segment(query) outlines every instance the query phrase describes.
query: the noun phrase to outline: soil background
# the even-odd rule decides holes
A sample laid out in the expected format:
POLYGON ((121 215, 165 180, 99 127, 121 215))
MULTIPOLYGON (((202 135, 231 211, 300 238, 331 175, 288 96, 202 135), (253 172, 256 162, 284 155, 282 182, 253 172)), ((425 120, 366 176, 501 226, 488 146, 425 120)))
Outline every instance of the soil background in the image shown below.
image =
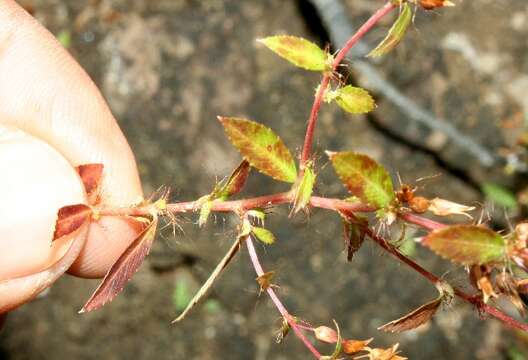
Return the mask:
MULTIPOLYGON (((192 200, 211 191, 216 179, 225 177, 241 159, 226 139, 216 115, 246 116, 273 128, 298 155, 319 75, 295 68, 257 44, 255 38, 282 33, 302 36, 325 46, 329 35, 308 1, 278 0, 80 0, 74 1, 38 0, 21 2, 52 32, 69 42, 69 50, 99 86, 135 152, 146 195, 156 192, 161 185, 171 186, 173 200, 192 200)), ((274 342, 281 318, 258 288, 247 254, 243 250, 218 282, 204 305, 196 307, 182 324, 169 325, 184 301, 196 291, 230 245, 235 234, 236 218, 216 215, 204 229, 197 230, 196 216, 188 215, 182 219, 174 237, 170 226, 162 231, 142 268, 117 299, 97 312, 81 315, 76 313, 98 283, 65 276, 43 297, 11 314, 0 338, 0 359, 309 359, 309 354, 291 334, 281 345, 274 342)), ((265 268, 277 271, 278 292, 291 312, 315 325, 331 325, 336 318, 345 337, 360 339, 374 337, 376 346, 388 346, 399 341, 403 354, 412 359, 505 359, 519 343, 516 334, 493 320, 483 322, 474 308, 456 301, 425 327, 399 335, 378 332, 377 327, 436 297, 436 290, 426 281, 367 242, 350 263, 346 263, 338 216, 319 210, 287 220, 288 207, 274 209, 267 225, 279 239, 272 247, 257 246, 265 268)), ((426 13, 418 11, 409 34, 395 52, 372 64, 403 93, 494 153, 513 144, 522 127, 505 128, 502 123, 526 119, 528 112, 528 3, 517 0, 464 0, 454 8, 426 13)), ((471 204, 484 201, 479 186, 490 179, 518 190, 524 187, 523 177, 505 177, 501 164, 487 168, 449 141, 448 137, 411 121, 381 95, 375 94, 379 107, 370 117, 350 116, 334 106, 323 106, 316 136, 317 161, 320 171, 317 192, 329 196, 347 196, 326 161, 323 150, 353 150, 368 153, 409 184, 424 176, 442 175, 425 183, 422 193, 471 204)), ((463 269, 451 265, 411 242, 406 250, 422 264, 456 285, 467 286, 463 269)), ((254 172, 242 197, 288 190, 286 186, 254 172)), ((384 2, 379 0, 345 0, 350 21, 358 25, 384 2)), ((366 39, 370 47, 382 38, 391 23, 387 20, 366 39)), ((350 81, 368 84, 368 80, 355 76, 352 62, 350 81)), ((421 234, 410 228, 407 237, 421 234)))

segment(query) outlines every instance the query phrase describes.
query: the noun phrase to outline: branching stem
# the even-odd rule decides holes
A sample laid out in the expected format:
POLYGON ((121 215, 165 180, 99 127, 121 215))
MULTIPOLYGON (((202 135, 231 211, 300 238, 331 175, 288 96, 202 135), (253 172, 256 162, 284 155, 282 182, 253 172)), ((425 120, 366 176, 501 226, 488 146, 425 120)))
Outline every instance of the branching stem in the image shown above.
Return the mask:
MULTIPOLYGON (((301 329, 297 325, 295 320, 289 313, 276 294, 271 286, 266 289, 266 291, 279 312, 288 323, 295 334, 303 343, 315 357, 317 360, 322 356, 318 351, 308 339, 304 335, 301 329)), ((252 240, 251 235, 248 235, 245 241, 251 261, 256 272, 259 277, 265 274, 261 265, 252 240)))
MULTIPOLYGON (((318 115, 324 96, 324 94, 330 82, 332 74, 331 72, 326 72, 322 79, 313 103, 306 131, 304 143, 301 155, 300 166, 302 172, 310 157, 312 144, 317 120, 318 115)), ((336 55, 332 64, 332 72, 336 70, 347 54, 359 41, 362 38, 386 15, 398 6, 388 1, 384 6, 371 16, 345 44, 341 50, 336 55)))

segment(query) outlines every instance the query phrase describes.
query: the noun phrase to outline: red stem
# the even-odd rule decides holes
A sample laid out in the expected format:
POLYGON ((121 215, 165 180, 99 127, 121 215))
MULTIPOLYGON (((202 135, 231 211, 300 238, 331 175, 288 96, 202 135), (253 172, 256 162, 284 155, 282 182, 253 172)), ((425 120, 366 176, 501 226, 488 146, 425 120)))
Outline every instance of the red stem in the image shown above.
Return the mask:
MULTIPOLYGON (((218 212, 236 212, 240 213, 252 209, 269 207, 274 205, 289 204, 293 201, 293 196, 291 192, 279 193, 241 200, 225 201, 218 200, 214 201, 211 210, 218 212)), ((321 208, 337 211, 338 210, 356 212, 371 212, 376 210, 372 207, 364 204, 352 203, 344 200, 338 199, 313 196, 310 201, 311 206, 321 208)), ((151 213, 151 206, 141 207, 104 208, 98 211, 98 215, 103 216, 145 216, 151 213)), ((199 200, 193 201, 167 204, 166 208, 169 213, 179 213, 199 210, 202 204, 199 200)))
POLYGON ((314 100, 308 122, 301 158, 301 172, 306 164, 306 163, 310 157, 311 149, 318 115, 324 96, 324 94, 330 82, 333 70, 334 72, 352 47, 382 19, 386 15, 398 6, 390 2, 388 2, 368 19, 346 43, 343 47, 336 55, 332 64, 332 72, 326 72, 323 76, 317 93, 314 100))
MULTIPOLYGON (((297 325, 293 317, 291 316, 278 297, 271 286, 266 289, 266 290, 272 301, 284 319, 286 319, 297 337, 299 338, 315 357, 317 360, 322 356, 315 347, 310 342, 304 335, 301 330, 297 325)), ((248 252, 254 268, 258 276, 264 275, 264 271, 261 265, 257 254, 254 246, 252 240, 251 236, 247 236, 246 241, 248 252)))
POLYGON ((448 225, 434 221, 424 217, 411 213, 406 213, 404 214, 400 214, 399 217, 405 221, 422 227, 431 231, 443 228, 447 226, 449 226, 448 225))

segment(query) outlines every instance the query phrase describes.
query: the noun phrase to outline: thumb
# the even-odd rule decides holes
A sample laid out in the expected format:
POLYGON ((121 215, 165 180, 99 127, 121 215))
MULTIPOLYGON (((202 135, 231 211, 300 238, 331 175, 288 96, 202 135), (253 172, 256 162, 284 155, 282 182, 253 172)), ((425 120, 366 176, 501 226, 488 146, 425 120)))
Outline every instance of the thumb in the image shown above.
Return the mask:
MULTIPOLYGON (((66 205, 85 202, 85 194, 81 181, 74 168, 53 148, 46 143, 16 128, 0 125, 0 169, 2 169, 0 179, 0 212, 1 216, 0 231, 0 313, 15 307, 29 300, 60 276, 78 256, 82 246, 76 246, 76 254, 68 252, 73 242, 71 238, 65 237, 51 242, 58 209, 66 205), (61 266, 40 276, 31 276, 47 269, 61 260, 61 266), (23 279, 23 281, 14 281, 6 279, 23 279)), ((87 233, 87 228, 81 236, 80 242, 84 243, 87 233)))

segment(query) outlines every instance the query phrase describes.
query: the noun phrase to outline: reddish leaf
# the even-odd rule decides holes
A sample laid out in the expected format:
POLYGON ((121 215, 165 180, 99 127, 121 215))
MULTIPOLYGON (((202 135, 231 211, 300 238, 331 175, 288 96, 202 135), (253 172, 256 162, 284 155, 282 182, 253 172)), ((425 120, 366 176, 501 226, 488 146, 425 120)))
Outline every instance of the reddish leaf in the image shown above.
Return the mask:
POLYGON ((390 332, 401 332, 413 329, 428 322, 434 315, 440 306, 442 302, 442 297, 438 298, 425 304, 414 310, 408 314, 398 319, 392 321, 378 328, 380 330, 390 332))
POLYGON ((91 208, 84 204, 79 204, 62 207, 58 212, 58 217, 56 223, 52 241, 54 241, 62 237, 71 233, 76 230, 86 222, 91 216, 92 212, 91 208))
POLYGON ((489 229, 481 226, 471 225, 454 225, 434 231, 424 238, 422 243, 427 246, 439 255, 449 260, 466 265, 479 265, 500 260, 505 255, 505 241, 500 235, 489 229))
POLYGON ((355 354, 364 350, 373 339, 374 338, 369 338, 371 339, 363 340, 351 340, 351 339, 343 341, 343 352, 349 355, 355 354))
POLYGON ((149 252, 154 239, 158 222, 157 216, 154 216, 152 220, 140 234, 129 246, 112 266, 107 273, 98 287, 83 307, 78 313, 88 312, 99 308, 111 301, 121 292, 126 284, 136 272, 149 252))
POLYGON ((91 205, 96 205, 100 200, 99 195, 99 187, 103 172, 104 166, 103 164, 84 164, 86 165, 81 165, 76 168, 81 179, 84 185, 87 196, 88 203, 91 205))
POLYGON ((239 165, 233 172, 225 183, 222 187, 219 192, 219 197, 228 197, 236 194, 240 192, 245 184, 250 172, 251 168, 250 164, 247 160, 243 160, 239 165))
POLYGON ((356 216, 356 219, 352 220, 345 217, 343 220, 343 229, 346 251, 347 249, 347 261, 351 261, 354 255, 361 247, 365 239, 365 235, 364 227, 368 225, 368 220, 360 217, 356 216))

